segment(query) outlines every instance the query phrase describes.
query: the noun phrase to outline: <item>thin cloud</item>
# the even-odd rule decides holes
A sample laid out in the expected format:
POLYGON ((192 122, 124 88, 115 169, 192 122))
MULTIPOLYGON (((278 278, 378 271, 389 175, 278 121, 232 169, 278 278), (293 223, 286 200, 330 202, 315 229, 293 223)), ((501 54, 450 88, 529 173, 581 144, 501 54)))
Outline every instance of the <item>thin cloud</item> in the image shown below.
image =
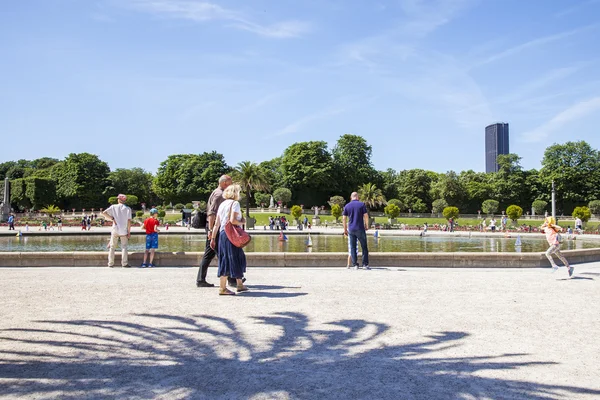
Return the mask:
POLYGON ((577 12, 582 9, 586 7, 591 5, 600 3, 600 0, 589 0, 579 4, 561 11, 555 14, 555 17, 563 17, 570 14, 577 12))
POLYGON ((600 96, 588 100, 582 101, 564 110, 551 119, 551 120, 537 128, 522 135, 522 140, 525 142, 540 142, 548 138, 549 135, 555 132, 571 122, 578 120, 600 109, 600 96))
POLYGON ((594 24, 564 32, 546 36, 529 41, 513 47, 488 57, 474 65, 473 68, 479 67, 499 60, 516 54, 525 50, 543 45, 563 39, 583 32, 589 30, 596 28, 599 24, 594 24))
POLYGON ((242 12, 225 8, 213 3, 200 1, 201 2, 186 0, 133 0, 130 4, 136 9, 156 15, 170 18, 181 19, 185 19, 197 22, 218 21, 226 22, 226 26, 250 32, 262 36, 276 38, 290 38, 299 37, 311 31, 311 24, 307 22, 294 20, 283 21, 268 25, 259 23, 253 20, 242 12))
POLYGON ((305 116, 287 125, 282 129, 275 133, 273 136, 281 136, 290 134, 298 132, 302 128, 306 125, 315 121, 323 119, 344 113, 347 109, 339 107, 337 108, 332 108, 324 111, 311 114, 305 116))

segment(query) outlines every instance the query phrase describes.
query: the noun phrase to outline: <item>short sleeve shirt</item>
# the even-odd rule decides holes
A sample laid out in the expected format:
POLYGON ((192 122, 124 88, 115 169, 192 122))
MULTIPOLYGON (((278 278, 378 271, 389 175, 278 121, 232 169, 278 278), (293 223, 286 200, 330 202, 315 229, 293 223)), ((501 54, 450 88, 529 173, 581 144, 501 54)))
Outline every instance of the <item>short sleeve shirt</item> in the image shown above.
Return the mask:
POLYGON ((155 233, 155 227, 159 225, 159 220, 151 217, 145 220, 144 223, 146 234, 150 234, 155 233))
POLYGON ((223 197, 223 191, 224 190, 219 187, 218 188, 214 190, 209 198, 207 206, 207 216, 216 215, 220 205, 225 199, 223 197))
POLYGON ((230 200, 224 200, 219 207, 217 214, 220 219, 220 231, 224 230, 226 224, 229 219, 229 213, 230 207, 232 214, 236 212, 239 214, 237 220, 241 220, 242 217, 240 204, 238 201, 230 200))
POLYGON ((349 221, 348 228, 349 231, 354 231, 365 230, 364 222, 363 217, 367 212, 366 205, 362 202, 357 200, 353 200, 345 206, 343 211, 343 215, 348 217, 349 221))
POLYGON ((109 207, 106 211, 114 220, 113 227, 113 231, 116 231, 117 235, 121 236, 125 236, 129 234, 128 227, 128 220, 131 220, 132 217, 131 208, 123 204, 117 204, 109 207))

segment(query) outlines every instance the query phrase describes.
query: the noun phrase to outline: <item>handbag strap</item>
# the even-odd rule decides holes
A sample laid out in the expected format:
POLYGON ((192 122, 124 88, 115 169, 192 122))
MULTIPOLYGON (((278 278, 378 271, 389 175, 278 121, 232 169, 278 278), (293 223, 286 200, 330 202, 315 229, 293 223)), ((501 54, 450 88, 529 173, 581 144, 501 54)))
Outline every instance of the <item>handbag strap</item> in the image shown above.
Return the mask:
POLYGON ((236 200, 232 200, 232 201, 228 215, 227 223, 228 221, 230 224, 230 219, 233 205, 235 201, 236 200))

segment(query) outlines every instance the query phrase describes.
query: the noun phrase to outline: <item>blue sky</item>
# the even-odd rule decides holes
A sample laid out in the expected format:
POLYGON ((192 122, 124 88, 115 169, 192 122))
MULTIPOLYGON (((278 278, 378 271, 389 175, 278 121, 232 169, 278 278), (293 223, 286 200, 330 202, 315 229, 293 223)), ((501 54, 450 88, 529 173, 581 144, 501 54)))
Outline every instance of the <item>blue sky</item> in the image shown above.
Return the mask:
POLYGON ((362 135, 373 148, 373 163, 378 170, 422 168, 437 171, 484 170, 484 127, 499 120, 510 123, 510 151, 521 156, 524 168, 539 168, 545 148, 552 144, 584 139, 598 150, 600 142, 600 0, 276 0, 226 0, 222 1, 146 0, 4 0, 0 11, 0 130, 3 143, 0 161, 47 156, 62 158, 72 152, 95 152, 114 169, 139 166, 153 173, 169 154, 219 151, 231 166, 245 160, 260 162, 281 155, 286 147, 297 141, 326 140, 331 148, 343 133, 362 135))

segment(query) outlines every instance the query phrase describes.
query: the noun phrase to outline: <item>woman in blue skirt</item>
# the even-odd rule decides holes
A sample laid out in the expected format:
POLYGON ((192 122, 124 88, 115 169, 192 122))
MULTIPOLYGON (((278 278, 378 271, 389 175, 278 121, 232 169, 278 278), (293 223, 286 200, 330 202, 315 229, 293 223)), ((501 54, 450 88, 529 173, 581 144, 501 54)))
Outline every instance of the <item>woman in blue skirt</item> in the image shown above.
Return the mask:
MULTIPOLYGON (((225 226, 227 222, 240 226, 245 223, 239 201, 241 188, 238 184, 227 187, 223 193, 224 200, 219 206, 215 223, 215 227, 219 227, 218 260, 218 276, 220 279, 220 284, 219 295, 232 295, 236 294, 226 288, 227 278, 230 277, 236 279, 238 293, 249 290, 243 283, 242 279, 246 270, 246 258, 243 249, 233 245, 228 238, 225 231, 225 226)), ((211 247, 214 247, 216 233, 216 229, 213 229, 211 240, 211 247)))

